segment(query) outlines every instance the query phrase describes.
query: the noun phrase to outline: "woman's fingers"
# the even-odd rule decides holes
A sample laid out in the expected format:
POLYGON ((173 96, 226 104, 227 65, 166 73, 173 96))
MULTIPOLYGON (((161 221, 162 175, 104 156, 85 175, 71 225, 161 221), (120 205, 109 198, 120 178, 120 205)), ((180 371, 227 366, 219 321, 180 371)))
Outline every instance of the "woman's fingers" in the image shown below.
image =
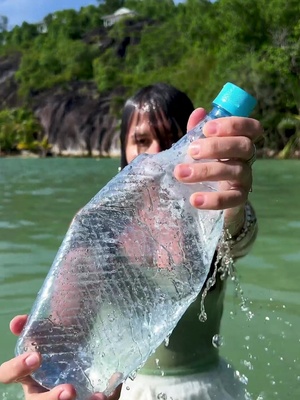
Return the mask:
MULTIPOLYGON (((255 157, 255 147, 253 143, 263 136, 263 129, 259 121, 250 118, 238 117, 227 117, 208 121, 203 128, 203 132, 206 137, 194 141, 190 146, 188 152, 191 157, 196 161, 202 160, 202 162, 192 162, 188 164, 183 164, 177 165, 174 171, 174 175, 179 181, 187 184, 192 183, 211 181, 219 182, 219 190, 216 192, 211 192, 201 191, 201 186, 199 186, 199 191, 191 196, 190 200, 192 205, 198 208, 205 209, 226 209, 240 206, 240 209, 246 201, 252 184, 252 171, 248 161, 255 157)), ((194 127, 205 115, 204 109, 196 109, 191 116, 188 125, 188 129, 194 127)))
POLYGON ((0 367, 0 382, 5 384, 14 382, 19 381, 23 378, 29 375, 40 366, 41 362, 41 357, 39 353, 33 352, 31 353, 25 353, 10 360, 4 363, 0 367))
POLYGON ((108 395, 108 400, 117 400, 119 399, 121 394, 122 384, 120 384, 114 391, 109 397, 108 395))
POLYGON ((18 336, 19 336, 22 331, 25 324, 27 320, 28 316, 26 315, 18 315, 13 318, 10 323, 10 329, 12 333, 18 336))
MULTIPOLYGON (((203 128, 203 132, 206 137, 220 137, 241 136, 245 136, 252 140, 252 141, 256 141, 263 136, 263 128, 260 122, 252 118, 238 117, 228 117, 220 118, 209 121, 205 124, 203 128)), ((194 128, 199 122, 203 120, 206 115, 206 111, 202 108, 198 108, 193 111, 190 117, 187 126, 188 131, 194 128)))
POLYGON ((204 139, 200 139, 193 142, 190 146, 188 152, 191 157, 195 160, 224 159, 237 159, 245 161, 250 159, 253 155, 254 151, 254 146, 252 141, 248 137, 242 136, 237 137, 211 137, 204 139))
POLYGON ((259 121, 251 118, 237 117, 228 117, 224 118, 221 118, 209 121, 204 125, 203 132, 206 137, 220 137, 241 136, 245 136, 254 141, 259 140, 257 139, 263 135, 263 130, 262 126, 259 121))
POLYGON ((180 182, 189 184, 193 183, 210 181, 219 182, 219 190, 216 192, 207 192, 204 187, 202 193, 200 185, 197 190, 200 190, 192 195, 190 201, 194 207, 202 209, 225 209, 235 207, 244 203, 247 199, 248 194, 252 184, 252 174, 250 166, 243 162, 231 160, 221 161, 185 164, 181 164, 176 166, 174 171, 174 175, 180 182))
POLYGON ((203 120, 206 115, 206 111, 202 108, 196 108, 192 113, 189 118, 187 126, 187 131, 189 131, 195 127, 199 122, 203 120))
POLYGON ((191 195, 190 200, 191 205, 195 207, 200 209, 219 210, 223 210, 231 208, 236 207, 246 202, 248 194, 248 192, 241 188, 237 188, 231 190, 219 192, 198 192, 191 195))
POLYGON ((73 386, 69 384, 60 385, 56 387, 51 390, 48 390, 42 387, 32 380, 28 379, 23 382, 21 382, 23 387, 25 398, 27 400, 72 400, 76 398, 76 392, 73 386))
MULTIPOLYGON (((72 400, 76 398, 76 390, 72 385, 68 384, 59 385, 51 390, 46 389, 33 380, 30 376, 41 364, 42 359, 40 354, 36 352, 32 352, 30 353, 25 353, 10 360, 4 363, 0 367, 0 382, 4 384, 10 384, 8 383, 18 382, 22 385, 24 392, 25 400, 72 400)), ((21 315, 14 317, 10 323, 10 331, 14 334, 19 336, 27 320, 28 316, 26 315, 21 315)), ((96 400, 117 400, 120 395, 121 386, 119 386, 112 395, 108 397, 100 393, 94 395, 96 400)))
POLYGON ((233 160, 229 160, 225 161, 206 162, 195 164, 180 164, 175 167, 174 174, 178 180, 184 183, 193 183, 209 181, 229 181, 230 183, 228 188, 222 186, 222 190, 228 190, 238 186, 242 186, 249 190, 251 186, 252 177, 251 168, 245 163, 233 160))
POLYGON ((96 393, 89 398, 89 400, 117 400, 119 399, 121 394, 122 384, 121 384, 108 396, 106 396, 102 393, 96 393))

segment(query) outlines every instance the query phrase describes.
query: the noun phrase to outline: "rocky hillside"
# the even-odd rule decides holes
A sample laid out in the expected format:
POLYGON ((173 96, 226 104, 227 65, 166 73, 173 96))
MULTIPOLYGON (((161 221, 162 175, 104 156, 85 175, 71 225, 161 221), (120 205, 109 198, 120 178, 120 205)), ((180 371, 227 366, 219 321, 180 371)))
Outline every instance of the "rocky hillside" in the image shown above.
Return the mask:
MULTIPOLYGON (((51 147, 50 152, 55 155, 118 155, 120 151, 119 146, 119 113, 113 110, 113 105, 118 97, 120 108, 125 96, 125 91, 121 88, 117 88, 104 94, 99 93, 95 83, 91 81, 75 81, 43 91, 32 92, 26 102, 34 112, 40 123, 51 147)), ((146 24, 152 23, 148 20, 140 21, 128 20, 128 34, 118 40, 109 37, 107 29, 101 27, 90 32, 81 39, 86 43, 97 43, 100 53, 111 48, 121 60, 125 56, 127 46, 132 45, 138 42, 138 34, 146 24)), ((0 58, 0 109, 24 106, 24 101, 18 94, 18 85, 14 75, 20 66, 21 54, 14 53, 4 58, 0 58)))

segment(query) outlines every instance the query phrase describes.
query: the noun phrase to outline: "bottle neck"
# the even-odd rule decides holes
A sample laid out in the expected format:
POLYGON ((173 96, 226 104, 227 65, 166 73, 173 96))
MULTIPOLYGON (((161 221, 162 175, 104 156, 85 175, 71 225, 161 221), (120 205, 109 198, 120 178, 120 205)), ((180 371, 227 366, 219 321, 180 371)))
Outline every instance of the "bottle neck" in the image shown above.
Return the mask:
POLYGON ((214 119, 224 117, 228 117, 233 115, 227 111, 223 108, 217 105, 213 104, 213 106, 212 110, 208 114, 211 119, 214 119))

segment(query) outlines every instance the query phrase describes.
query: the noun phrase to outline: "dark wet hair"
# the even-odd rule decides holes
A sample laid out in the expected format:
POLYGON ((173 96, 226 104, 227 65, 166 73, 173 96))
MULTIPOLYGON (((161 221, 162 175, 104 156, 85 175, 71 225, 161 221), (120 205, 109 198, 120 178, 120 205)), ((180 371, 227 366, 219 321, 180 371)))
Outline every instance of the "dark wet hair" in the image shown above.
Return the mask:
POLYGON ((126 158, 126 141, 129 127, 133 117, 139 110, 149 112, 149 119, 154 130, 162 150, 169 148, 174 143, 185 133, 188 119, 194 108, 193 104, 187 95, 183 92, 168 84, 162 83, 152 84, 141 89, 126 101, 123 109, 120 138, 121 142, 121 168, 123 168, 128 164, 126 158), (166 126, 167 123, 169 130, 164 131, 158 126, 166 126))

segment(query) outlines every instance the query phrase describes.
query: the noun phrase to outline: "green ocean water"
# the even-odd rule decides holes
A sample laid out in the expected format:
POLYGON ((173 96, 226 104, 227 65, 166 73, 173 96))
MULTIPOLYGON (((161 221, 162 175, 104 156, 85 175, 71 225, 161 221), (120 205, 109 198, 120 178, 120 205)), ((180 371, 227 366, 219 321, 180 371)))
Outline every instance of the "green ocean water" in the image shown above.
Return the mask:
MULTIPOLYGON (((232 281, 228 286, 222 329, 223 344, 221 348, 222 354, 235 365, 241 380, 247 383, 247 387, 254 400, 298 400, 300 396, 300 306, 299 286, 300 252, 300 161, 259 160, 254 165, 255 179, 251 196, 259 218, 259 236, 251 253, 237 264, 239 280, 246 306, 241 307, 241 297, 232 281)), ((117 172, 118 159, 33 159, 7 158, 0 160, 0 363, 12 357, 16 339, 10 332, 8 326, 10 319, 17 314, 28 313, 74 214, 117 172)), ((19 385, 5 386, 0 384, 0 398, 12 400, 23 397, 19 385)))

